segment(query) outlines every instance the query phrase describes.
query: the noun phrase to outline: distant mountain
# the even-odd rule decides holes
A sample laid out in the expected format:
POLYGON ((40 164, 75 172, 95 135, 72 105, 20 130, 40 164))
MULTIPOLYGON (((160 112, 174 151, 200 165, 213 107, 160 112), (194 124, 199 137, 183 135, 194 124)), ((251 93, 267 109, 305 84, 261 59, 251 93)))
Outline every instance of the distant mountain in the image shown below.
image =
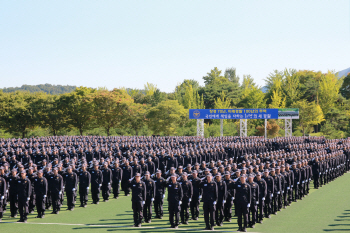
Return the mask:
POLYGON ((33 92, 44 92, 50 94, 60 94, 73 92, 76 88, 76 86, 72 86, 68 85, 65 86, 61 85, 41 84, 37 85, 23 85, 20 87, 11 87, 0 89, 1 90, 4 92, 26 91, 33 92))
POLYGON ((338 77, 348 76, 347 75, 349 72, 350 74, 350 67, 348 68, 338 72, 338 77))

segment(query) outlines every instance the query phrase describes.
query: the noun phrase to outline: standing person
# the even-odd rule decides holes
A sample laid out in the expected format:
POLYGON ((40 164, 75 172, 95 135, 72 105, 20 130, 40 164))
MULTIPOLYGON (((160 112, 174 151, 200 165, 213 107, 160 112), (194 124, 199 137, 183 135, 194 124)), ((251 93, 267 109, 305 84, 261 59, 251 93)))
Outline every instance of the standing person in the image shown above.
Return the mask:
POLYGON ((217 226, 221 226, 223 225, 224 213, 224 206, 226 202, 227 198, 227 189, 226 182, 222 180, 221 173, 217 173, 215 182, 216 181, 218 192, 218 199, 216 207, 216 214, 215 212, 216 222, 217 226))
POLYGON ((91 177, 90 173, 86 170, 86 164, 83 164, 82 166, 82 170, 79 174, 79 192, 81 205, 79 206, 85 208, 87 204, 88 200, 88 192, 91 181, 91 177))
POLYGON ((48 184, 46 178, 43 177, 43 171, 41 170, 39 170, 37 174, 37 176, 34 180, 34 188, 36 195, 36 204, 37 212, 38 214, 36 218, 44 218, 45 214, 45 200, 47 196, 48 188, 48 184))
POLYGON ((132 204, 134 223, 134 227, 141 227, 141 225, 143 217, 143 207, 145 203, 146 197, 146 188, 145 183, 141 181, 139 172, 137 173, 132 181, 130 181, 129 186, 131 188, 132 192, 132 204))
POLYGON ((146 223, 150 223, 152 218, 152 205, 154 201, 155 193, 155 182, 150 177, 150 173, 149 171, 145 171, 145 177, 144 181, 146 188, 146 197, 145 204, 143 208, 143 214, 146 223))
POLYGON ((232 214, 232 210, 233 202, 235 198, 235 191, 234 182, 231 178, 230 172, 228 171, 225 172, 225 177, 224 181, 226 184, 227 191, 227 195, 226 202, 224 206, 224 211, 225 221, 231 222, 232 214))
POLYGON ((216 182, 213 181, 212 173, 208 173, 206 177, 207 179, 201 183, 201 187, 203 195, 202 197, 203 203, 204 217, 206 226, 205 230, 214 230, 215 210, 216 205, 217 203, 218 195, 218 191, 216 182))
POLYGON ((65 187, 67 198, 67 204, 68 208, 67 210, 73 211, 75 206, 74 199, 78 183, 77 175, 74 172, 73 174, 72 168, 70 165, 67 169, 67 174, 65 174, 65 187))
POLYGON ((52 176, 50 176, 49 184, 49 188, 51 193, 52 202, 53 210, 52 214, 59 214, 61 202, 60 204, 60 196, 62 195, 63 189, 63 180, 62 176, 58 174, 58 169, 56 166, 53 170, 53 172, 52 176))
POLYGON ((248 209, 250 208, 251 200, 251 190, 250 185, 246 183, 246 176, 247 175, 243 174, 240 177, 240 183, 236 188, 236 203, 238 218, 237 222, 239 227, 238 231, 246 232, 246 230, 248 222, 248 209), (244 225, 242 225, 242 214, 244 221, 244 225))
POLYGON ((189 180, 192 182, 193 194, 191 199, 190 206, 192 218, 192 220, 198 220, 199 214, 199 208, 200 202, 201 190, 200 186, 201 180, 198 176, 198 172, 195 170, 193 171, 192 172, 192 180, 189 180))
MULTIPOLYGON (((292 169, 294 176, 294 181, 291 183, 293 183, 294 191, 294 200, 296 203, 298 198, 299 200, 299 186, 301 179, 301 173, 299 169, 297 168, 297 164, 295 163, 292 164, 292 169)), ((293 191, 292 193, 292 198, 293 196, 293 191)))
POLYGON ((265 169, 263 178, 262 178, 266 183, 267 191, 265 208, 264 209, 265 216, 266 218, 270 218, 270 216, 272 213, 272 202, 274 190, 274 179, 270 176, 269 175, 269 170, 267 169, 265 169))
POLYGON ((156 218, 162 219, 163 215, 163 205, 165 194, 166 181, 165 180, 162 176, 162 174, 161 170, 158 170, 156 174, 156 178, 154 179, 156 190, 155 198, 154 203, 154 209, 156 214, 156 218))
POLYGON ((99 204, 99 196, 101 185, 102 187, 103 177, 102 173, 99 169, 99 165, 100 164, 96 163, 94 165, 94 169, 95 170, 91 171, 91 192, 93 201, 92 204, 99 204))
POLYGON ((125 194, 125 196, 129 196, 130 194, 129 180, 132 179, 133 175, 133 169, 130 165, 129 167, 129 162, 130 161, 126 160, 125 165, 122 167, 123 173, 121 185, 121 187, 125 194))
POLYGON ((265 180, 263 179, 261 179, 261 174, 259 171, 256 176, 256 181, 254 181, 258 184, 259 188, 259 197, 258 212, 259 210, 257 221, 258 223, 262 223, 263 219, 263 215, 265 206, 265 199, 267 195, 267 185, 265 180))
POLYGON ((168 201, 169 219, 172 228, 178 228, 179 222, 180 205, 182 204, 182 200, 183 196, 182 186, 177 182, 177 177, 174 173, 173 175, 172 173, 170 182, 167 183, 168 195, 168 201), (175 222, 174 219, 174 215, 175 217, 175 222))
POLYGON ((16 184, 18 199, 18 207, 20 215, 20 220, 17 222, 22 222, 26 223, 27 221, 27 216, 29 212, 29 203, 32 190, 32 188, 30 180, 26 177, 26 173, 24 169, 23 171, 22 169, 20 178, 17 181, 17 186, 16 184))
POLYGON ((319 183, 321 172, 321 163, 319 162, 319 158, 317 157, 316 156, 315 160, 312 165, 312 170, 314 182, 314 188, 317 189, 319 188, 320 183, 319 183))
POLYGON ((6 194, 7 186, 6 188, 6 183, 5 179, 0 176, 0 222, 2 221, 3 213, 3 208, 6 194))
POLYGON ((180 216, 181 218, 181 223, 184 224, 188 225, 189 215, 189 209, 191 200, 193 193, 192 183, 187 179, 188 177, 188 175, 185 171, 182 175, 182 179, 180 182, 183 192, 183 196, 182 200, 180 216))
POLYGON ((114 198, 117 199, 119 197, 120 189, 120 183, 122 179, 123 174, 123 170, 119 167, 119 162, 117 161, 115 161, 114 166, 111 170, 112 170, 112 185, 114 198))
POLYGON ((109 169, 108 164, 106 161, 102 170, 103 179, 102 188, 102 196, 105 202, 109 200, 109 198, 111 190, 112 176, 112 172, 110 168, 109 169))
POLYGON ((18 206, 17 189, 16 187, 17 183, 17 179, 19 179, 17 175, 17 171, 16 169, 12 169, 11 171, 11 175, 8 178, 9 197, 10 206, 11 218, 13 218, 17 217, 18 206))
POLYGON ((258 217, 258 213, 259 195, 259 185, 255 182, 254 181, 254 175, 252 174, 250 174, 248 178, 248 184, 250 185, 251 191, 251 203, 248 216, 249 227, 254 228, 256 222, 257 222, 258 217), (252 217, 251 221, 250 219, 250 214, 251 212, 252 217))

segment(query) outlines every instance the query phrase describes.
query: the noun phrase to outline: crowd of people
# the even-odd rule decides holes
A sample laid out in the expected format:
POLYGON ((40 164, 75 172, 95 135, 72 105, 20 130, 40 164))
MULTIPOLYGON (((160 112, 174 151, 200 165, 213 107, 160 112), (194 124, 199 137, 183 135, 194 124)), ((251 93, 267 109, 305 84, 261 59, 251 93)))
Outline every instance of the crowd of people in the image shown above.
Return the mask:
POLYGON ((108 201, 110 197, 118 198, 121 192, 127 196, 131 195, 134 223, 134 227, 140 227, 142 223, 150 223, 153 217, 163 219, 163 203, 167 193, 169 219, 172 228, 176 228, 181 224, 188 224, 189 220, 197 221, 200 213, 200 203, 202 202, 206 230, 213 230, 215 226, 222 226, 224 222, 230 222, 233 216, 237 216, 239 231, 245 232, 247 227, 251 227, 290 205, 294 201, 302 200, 309 193, 311 181, 316 189, 332 181, 349 170, 349 151, 350 141, 346 139, 327 140, 323 137, 298 137, 267 139, 263 137, 219 137, 213 138, 191 137, 142 137, 63 136, 53 137, 14 139, 0 139, 0 222, 5 211, 9 210, 12 218, 16 218, 19 211, 20 217, 19 222, 26 222, 28 213, 37 212, 37 218, 43 218, 47 210, 52 210, 52 214, 58 214, 66 197, 68 210, 73 211, 78 198, 82 208, 86 207, 90 191, 93 204, 99 204, 101 194, 103 201, 108 201), (151 213, 154 207, 155 216, 151 213))

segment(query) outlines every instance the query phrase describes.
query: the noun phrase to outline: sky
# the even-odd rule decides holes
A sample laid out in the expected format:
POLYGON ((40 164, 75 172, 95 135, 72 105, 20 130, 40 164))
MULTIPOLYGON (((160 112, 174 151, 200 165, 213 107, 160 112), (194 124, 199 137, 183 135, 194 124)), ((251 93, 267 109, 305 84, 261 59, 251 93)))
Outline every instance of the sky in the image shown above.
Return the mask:
POLYGON ((204 85, 202 77, 215 67, 224 70, 231 67, 235 67, 239 76, 251 75, 259 86, 263 86, 265 78, 274 70, 281 70, 288 68, 313 70, 325 72, 329 70, 340 71, 350 67, 350 0, 263 0, 175 0, 163 0, 91 1, 87 0, 29 1, 0 1, 0 88, 20 86, 24 84, 33 85, 48 83, 52 84, 115 88, 125 87, 142 89, 147 82, 155 84, 161 91, 170 92, 185 79, 193 79, 204 85))

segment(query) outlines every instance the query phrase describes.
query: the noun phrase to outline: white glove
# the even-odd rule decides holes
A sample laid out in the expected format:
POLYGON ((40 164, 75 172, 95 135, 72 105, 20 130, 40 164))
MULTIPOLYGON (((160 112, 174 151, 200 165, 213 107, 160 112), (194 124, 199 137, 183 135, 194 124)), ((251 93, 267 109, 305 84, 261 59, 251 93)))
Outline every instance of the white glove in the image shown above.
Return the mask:
POLYGON ((88 190, 89 190, 89 187, 85 188, 88 190))
POLYGON ((247 207, 249 208, 250 207, 250 203, 248 203, 247 207))
POLYGON ((287 190, 291 189, 289 188, 291 187, 287 187, 287 190))
POLYGON ((107 184, 110 185, 110 183, 107 184))
POLYGON ((73 188, 72 191, 75 191, 77 189, 73 188))
POLYGON ((293 185, 290 186, 293 187, 293 185))
POLYGON ((63 186, 63 190, 65 187, 66 186, 63 186))
POLYGON ((318 174, 321 175, 321 173, 318 174))
POLYGON ((4 200, 4 196, 1 196, 1 200, 4 200))
POLYGON ((231 200, 234 200, 236 198, 232 197, 231 200))
POLYGON ((202 197, 202 195, 200 195, 199 198, 200 200, 202 197))
POLYGON ((30 197, 28 197, 27 200, 28 202, 30 199, 30 197))
POLYGON ((227 203, 226 202, 226 200, 223 200, 223 204, 227 203))
POLYGON ((183 204, 182 203, 182 201, 179 201, 179 205, 183 204))
POLYGON ((189 202, 191 202, 191 198, 189 198, 189 202))
POLYGON ((59 191, 59 195, 63 194, 61 193, 63 192, 59 191))
POLYGON ((216 201, 214 201, 213 204, 216 205, 216 201))
POLYGON ((103 184, 99 184, 100 188, 102 185, 103 184))
POLYGON ((299 185, 299 182, 296 183, 299 185))
POLYGON ((262 200, 265 200, 265 197, 263 197, 262 200))
POLYGON ((152 203, 154 200, 154 198, 151 198, 152 203))
POLYGON ((259 203, 257 200, 256 204, 258 205, 259 203))
POLYGON ((44 195, 44 198, 46 198, 46 195, 44 195))
POLYGON ((271 197, 273 197, 273 194, 271 194, 271 197))
POLYGON ((302 184, 304 184, 304 181, 302 181, 302 184))
POLYGON ((165 198, 165 194, 163 194, 163 200, 165 198))
POLYGON ((280 191, 278 191, 277 194, 280 194, 280 191))
POLYGON ((145 201, 143 201, 142 203, 144 206, 145 202, 145 201))

